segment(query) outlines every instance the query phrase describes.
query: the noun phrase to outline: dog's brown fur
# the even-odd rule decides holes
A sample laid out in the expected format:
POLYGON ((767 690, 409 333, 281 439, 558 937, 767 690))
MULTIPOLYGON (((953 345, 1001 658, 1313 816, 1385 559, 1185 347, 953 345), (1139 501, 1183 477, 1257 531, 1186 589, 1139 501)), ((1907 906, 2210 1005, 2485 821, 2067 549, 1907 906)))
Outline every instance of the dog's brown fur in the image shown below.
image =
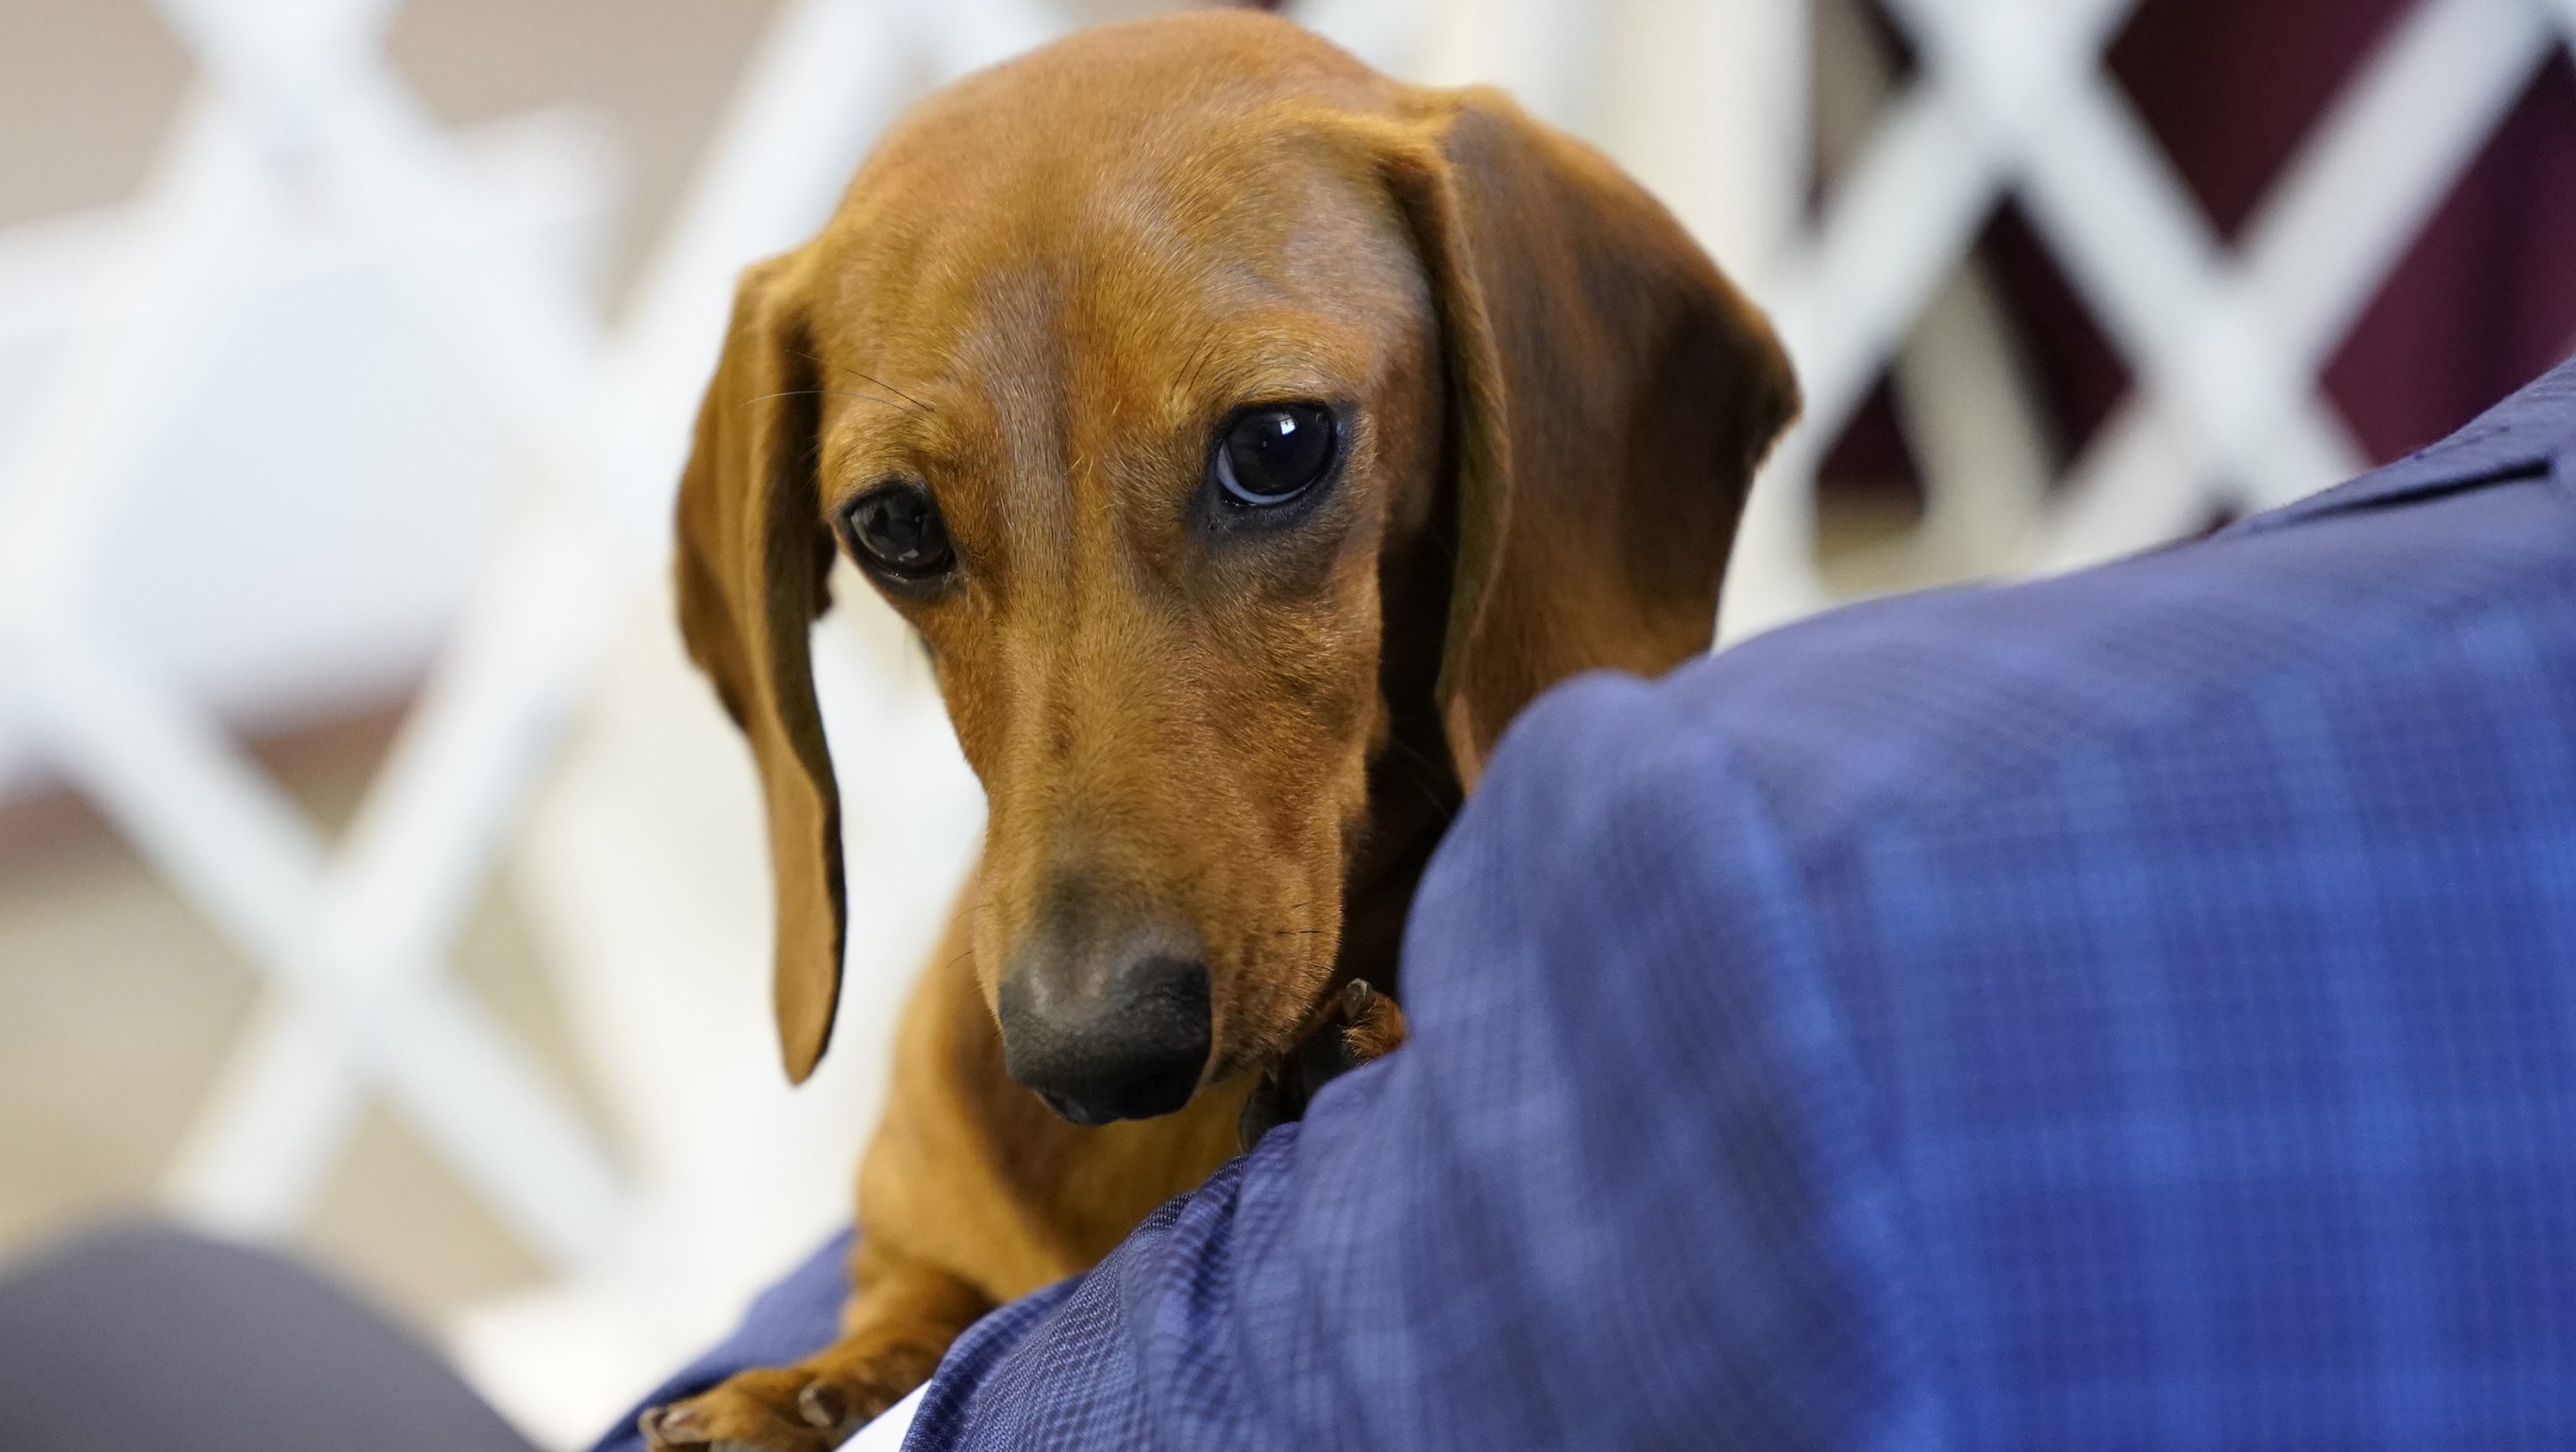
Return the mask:
POLYGON ((1360 1057, 1396 1036, 1356 979, 1391 990, 1398 932, 1422 863, 1508 720, 1545 685, 1592 666, 1657 672, 1708 646, 1720 574, 1752 470, 1797 405, 1786 361, 1765 324, 1657 205, 1606 161, 1490 93, 1397 85, 1281 20, 1207 11, 1089 32, 960 83, 916 108, 879 147, 815 242, 747 273, 681 491, 679 583, 683 633, 756 751, 778 886, 777 1012, 790 1076, 803 1079, 828 1039, 844 936, 836 794, 807 665, 840 511, 890 474, 922 482, 957 542, 957 581, 932 597, 887 591, 926 643, 961 743, 991 802, 985 850, 900 1028, 891 1106, 860 1171, 857 1287, 842 1341, 798 1367, 750 1374, 647 1419, 657 1443, 821 1449, 926 1376, 953 1335, 987 1307, 1093 1264, 1157 1203, 1194 1185, 1233 1150, 1246 1096, 1336 1004, 1364 1019, 1345 1036, 1360 1057), (1199 1092, 1179 1114, 1088 1128, 1061 1121, 1004 1073, 996 975, 1049 897, 1072 889, 1103 913, 1156 915, 1194 928, 1211 971, 1214 1048, 1199 1092), (1345 469, 1322 507, 1290 528, 1218 539, 1200 521, 1211 430, 1241 403, 1286 398, 1339 403, 1349 418, 1345 469))

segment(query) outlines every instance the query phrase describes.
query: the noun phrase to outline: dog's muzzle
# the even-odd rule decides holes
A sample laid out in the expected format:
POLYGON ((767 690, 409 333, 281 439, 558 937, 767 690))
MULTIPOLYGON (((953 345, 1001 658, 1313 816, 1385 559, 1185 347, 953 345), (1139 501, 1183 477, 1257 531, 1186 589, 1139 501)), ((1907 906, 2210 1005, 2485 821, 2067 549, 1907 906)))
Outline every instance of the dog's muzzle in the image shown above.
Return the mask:
POLYGON ((1190 1098, 1208 1061, 1212 1037, 1209 975, 1205 964, 1194 956, 1149 950, 1119 959, 1097 974, 1067 973, 1058 965, 1021 964, 999 986, 999 1014, 1007 1072, 1065 1118, 1081 1125, 1157 1116, 1178 1110, 1190 1098), (1066 990, 1059 985, 1089 977, 1097 980, 1092 991, 1066 990))

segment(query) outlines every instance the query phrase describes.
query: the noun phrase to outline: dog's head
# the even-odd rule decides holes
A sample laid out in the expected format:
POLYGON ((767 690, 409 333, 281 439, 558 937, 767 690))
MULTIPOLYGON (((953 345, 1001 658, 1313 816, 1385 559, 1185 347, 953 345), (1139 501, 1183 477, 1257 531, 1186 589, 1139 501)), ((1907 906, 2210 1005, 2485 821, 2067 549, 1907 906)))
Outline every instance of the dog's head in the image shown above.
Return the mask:
POLYGON ((1499 94, 1399 86, 1280 20, 1206 12, 1090 32, 961 83, 914 110, 872 156, 819 239, 746 275, 680 493, 678 589, 685 639, 753 744, 765 791, 777 895, 776 1007, 789 1074, 801 1081, 825 1048, 837 995, 845 924, 835 785, 808 669, 808 633, 837 547, 919 632, 991 810, 971 946, 1014 1075, 1070 1117, 1091 1121, 1172 1111, 1200 1085, 1275 1059, 1333 982, 1346 879, 1369 834, 1371 762, 1394 750, 1429 756, 1456 790, 1534 693, 1591 666, 1658 671, 1708 646, 1722 569, 1752 472, 1797 402, 1775 338, 1666 212, 1595 152, 1530 120, 1499 94))

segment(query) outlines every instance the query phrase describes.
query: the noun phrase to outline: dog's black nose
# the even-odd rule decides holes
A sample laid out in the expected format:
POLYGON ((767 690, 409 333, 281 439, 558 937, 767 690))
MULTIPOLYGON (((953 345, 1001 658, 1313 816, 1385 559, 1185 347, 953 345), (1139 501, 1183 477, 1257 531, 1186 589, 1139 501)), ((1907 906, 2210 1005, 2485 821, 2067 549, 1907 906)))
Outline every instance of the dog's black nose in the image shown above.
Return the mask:
POLYGON ((1008 1073, 1065 1118, 1085 1125, 1175 1112, 1190 1098, 1209 1057, 1212 1037, 1209 974, 1203 962, 1169 953, 1147 952, 1123 959, 1100 976, 1096 991, 1068 991, 1056 985, 1088 975, 1058 973, 1022 963, 1006 974, 999 988, 999 1016, 1008 1073))

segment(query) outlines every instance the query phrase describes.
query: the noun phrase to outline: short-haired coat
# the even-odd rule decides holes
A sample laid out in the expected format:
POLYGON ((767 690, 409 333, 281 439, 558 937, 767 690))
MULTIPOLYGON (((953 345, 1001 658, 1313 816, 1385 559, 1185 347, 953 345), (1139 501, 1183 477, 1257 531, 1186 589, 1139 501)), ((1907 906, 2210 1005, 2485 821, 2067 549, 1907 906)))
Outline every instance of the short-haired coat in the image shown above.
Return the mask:
POLYGON ((809 672, 808 637, 838 548, 917 630, 990 809, 982 855, 899 1028, 890 1106, 859 1171, 856 1291, 835 1346, 646 1416, 655 1443, 817 1452, 926 1377, 951 1339, 983 1310, 1092 1265, 1158 1202, 1186 1190, 1333 1069, 1392 1046, 1398 934, 1419 872, 1505 726, 1539 690, 1590 667, 1658 672, 1709 646, 1723 567, 1753 471, 1798 404, 1789 365, 1766 323, 1657 203, 1605 159, 1490 92, 1400 85, 1280 19, 1210 10, 1086 32, 958 83, 910 111, 866 163, 820 237, 746 273, 680 491, 678 580, 682 632, 755 752, 777 886, 776 1012, 789 1075, 802 1080, 829 1038, 846 930, 836 789, 809 672))

